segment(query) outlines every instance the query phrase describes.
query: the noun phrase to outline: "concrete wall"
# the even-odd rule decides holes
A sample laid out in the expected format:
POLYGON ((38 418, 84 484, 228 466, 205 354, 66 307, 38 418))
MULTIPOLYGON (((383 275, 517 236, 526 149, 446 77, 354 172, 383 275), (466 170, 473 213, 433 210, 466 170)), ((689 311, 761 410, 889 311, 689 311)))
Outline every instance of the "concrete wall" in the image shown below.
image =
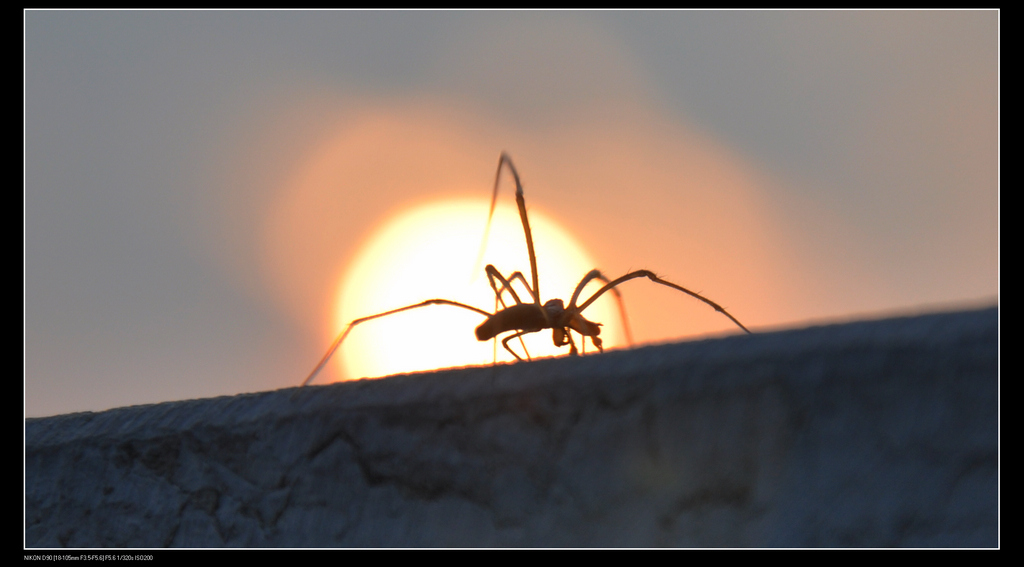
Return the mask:
POLYGON ((26 545, 30 547, 289 546, 998 546, 998 311, 994 309, 859 323, 651 347, 600 355, 451 371, 26 420, 26 545))

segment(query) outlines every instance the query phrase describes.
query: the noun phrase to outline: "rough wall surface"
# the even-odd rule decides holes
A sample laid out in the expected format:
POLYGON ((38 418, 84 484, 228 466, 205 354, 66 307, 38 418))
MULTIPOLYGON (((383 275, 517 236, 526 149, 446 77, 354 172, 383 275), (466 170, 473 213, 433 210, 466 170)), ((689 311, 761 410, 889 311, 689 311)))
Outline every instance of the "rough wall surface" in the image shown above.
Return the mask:
POLYGON ((994 309, 828 326, 491 367, 474 368, 26 420, 25 542, 28 547, 302 546, 572 546, 576 547, 691 546, 998 546, 998 310, 994 309))

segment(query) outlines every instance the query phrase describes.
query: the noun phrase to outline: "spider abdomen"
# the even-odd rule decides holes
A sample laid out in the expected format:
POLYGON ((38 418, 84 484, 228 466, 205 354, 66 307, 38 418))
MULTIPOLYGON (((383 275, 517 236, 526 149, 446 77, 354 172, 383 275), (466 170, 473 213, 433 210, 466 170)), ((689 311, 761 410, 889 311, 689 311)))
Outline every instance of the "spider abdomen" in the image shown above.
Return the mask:
POLYGON ((476 337, 481 341, 489 340, 501 333, 512 330, 519 330, 529 332, 539 331, 549 326, 542 310, 535 304, 517 304, 501 310, 487 318, 484 322, 476 328, 476 337))

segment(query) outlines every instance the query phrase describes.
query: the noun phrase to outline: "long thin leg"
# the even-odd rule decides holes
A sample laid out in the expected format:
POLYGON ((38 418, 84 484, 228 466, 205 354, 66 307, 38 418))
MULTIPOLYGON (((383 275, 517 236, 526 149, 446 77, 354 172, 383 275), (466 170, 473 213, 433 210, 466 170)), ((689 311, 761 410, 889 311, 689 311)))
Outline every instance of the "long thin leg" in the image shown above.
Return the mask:
MULTIPOLYGON (((485 268, 490 284, 496 295, 499 299, 504 291, 508 290, 518 305, 523 303, 512 286, 512 282, 517 279, 521 282, 530 294, 533 295, 533 293, 521 272, 514 272, 507 280, 494 266, 489 264, 485 268), (501 282, 503 287, 499 290, 494 281, 496 279, 501 282)), ((503 300, 501 305, 505 306, 503 300)))
POLYGON ((478 308, 450 300, 440 299, 430 299, 420 303, 361 318, 352 321, 336 339, 323 357, 314 369, 301 385, 304 386, 311 382, 322 369, 347 336, 353 327, 361 323, 378 318, 413 309, 430 305, 449 305, 464 308, 481 314, 489 318, 492 314, 478 308))
MULTIPOLYGON (((572 296, 567 310, 571 310, 575 308, 576 302, 579 296, 587 284, 594 279, 598 279, 606 283, 611 281, 598 270, 594 269, 589 272, 580 282, 576 288, 572 296)), ((611 290, 615 297, 619 309, 620 315, 628 343, 631 347, 633 343, 632 337, 622 296, 618 289, 613 287, 611 290)))
MULTIPOLYGON (((509 347, 508 342, 513 339, 518 337, 522 343, 522 335, 529 333, 536 332, 538 331, 519 331, 511 335, 510 335, 502 340, 502 344, 504 348, 514 356, 518 361, 522 362, 524 360, 519 356, 509 347)), ((530 359, 527 353, 528 360, 533 360, 530 359)))
POLYGON ((508 168, 512 174, 516 184, 516 200, 524 230, 531 266, 532 286, 535 302, 539 307, 541 303, 539 291, 539 283, 533 239, 526 210, 525 201, 519 175, 507 153, 502 151, 497 169, 491 204, 488 216, 487 227, 485 231, 484 244, 485 246, 490 224, 496 204, 502 166, 507 164, 508 168))
MULTIPOLYGON (((495 305, 496 312, 499 301, 503 308, 507 307, 501 293, 507 289, 517 304, 522 304, 522 302, 512 286, 511 281, 518 278, 532 295, 533 293, 521 272, 514 272, 508 279, 504 278, 498 270, 494 266, 489 264, 485 269, 491 286, 495 293, 496 298, 495 305), (495 279, 499 280, 502 284, 500 291, 495 284, 495 279)), ((520 342, 528 359, 530 359, 529 353, 524 341, 520 335, 520 342)), ((495 348, 495 361, 496 359, 496 346, 495 348)))
POLYGON ((530 293, 531 297, 536 297, 533 290, 531 289, 522 272, 518 271, 514 272, 508 277, 509 287, 511 290, 511 284, 516 280, 520 281, 524 287, 530 293))
POLYGON ((734 317, 718 304, 704 297, 697 293, 678 285, 658 277, 654 273, 647 270, 636 270, 606 284, 578 308, 577 312, 581 312, 585 309, 604 293, 614 288, 618 285, 629 280, 641 277, 646 277, 652 281, 681 291, 709 305, 730 319, 738 326, 749 334, 752 333, 734 317))

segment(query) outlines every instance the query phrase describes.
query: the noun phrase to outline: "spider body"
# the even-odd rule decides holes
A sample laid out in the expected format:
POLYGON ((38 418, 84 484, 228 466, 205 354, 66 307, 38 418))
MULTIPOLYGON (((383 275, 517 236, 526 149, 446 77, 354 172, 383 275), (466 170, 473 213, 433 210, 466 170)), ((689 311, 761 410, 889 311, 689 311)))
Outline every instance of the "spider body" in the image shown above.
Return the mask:
POLYGON ((504 332, 520 331, 503 339, 503 344, 518 360, 522 359, 506 345, 508 341, 521 335, 552 328, 553 343, 557 346, 563 346, 567 343, 571 344, 571 354, 577 354, 575 344, 571 343, 570 329, 585 337, 589 337, 597 349, 602 350, 602 342, 599 337, 601 324, 586 320, 577 310, 566 310, 561 299, 551 299, 540 308, 535 304, 521 303, 499 310, 476 328, 476 338, 481 341, 489 340, 504 332))

